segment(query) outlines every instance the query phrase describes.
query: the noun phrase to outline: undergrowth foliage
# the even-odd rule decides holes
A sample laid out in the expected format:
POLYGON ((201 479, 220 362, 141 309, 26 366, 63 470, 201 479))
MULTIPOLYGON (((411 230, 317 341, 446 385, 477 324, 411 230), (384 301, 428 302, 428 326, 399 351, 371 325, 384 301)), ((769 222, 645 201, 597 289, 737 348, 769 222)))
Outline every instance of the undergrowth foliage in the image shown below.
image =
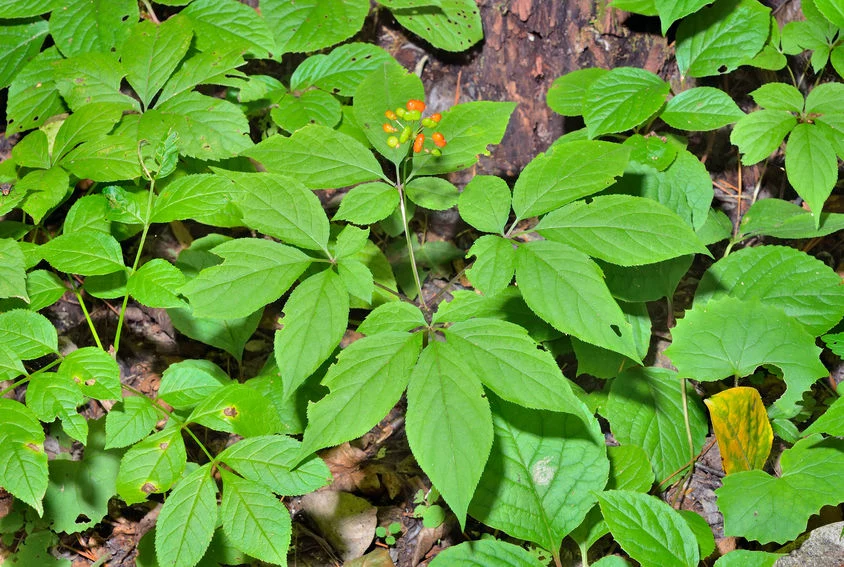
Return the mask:
MULTIPOLYGON (((133 0, 1 1, 0 87, 8 87, 7 135, 21 134, 10 158, 0 164, 0 446, 0 485, 19 501, 0 527, 20 566, 56 541, 52 533, 84 531, 102 520, 113 497, 129 505, 164 499, 146 564, 190 567, 249 557, 286 566, 292 518, 279 497, 305 494, 329 484, 332 475, 315 452, 361 437, 406 396, 406 434, 414 457, 461 526, 471 517, 511 538, 461 544, 443 551, 430 565, 542 565, 519 541, 547 550, 559 566, 564 538, 573 539, 585 563, 592 544, 608 533, 640 565, 696 565, 714 550, 712 534, 700 515, 677 511, 656 495, 690 475, 712 425, 727 472, 717 496, 726 534, 781 545, 798 537, 821 506, 843 502, 844 405, 813 384, 827 375, 817 337, 838 355, 844 350, 834 330, 844 313, 844 289, 837 273, 787 240, 820 237, 844 228, 844 215, 821 210, 839 180, 838 159, 844 156, 844 87, 832 75, 844 73, 844 13, 834 0, 803 0, 804 20, 781 26, 758 0, 614 0, 614 7, 661 18, 663 33, 675 23, 680 86, 640 68, 582 69, 558 78, 546 96, 552 110, 584 121, 531 161, 511 187, 499 177, 478 174, 461 190, 442 176, 470 167, 502 139, 515 103, 480 101, 427 109, 422 82, 378 46, 346 41, 361 29, 370 0, 260 0, 260 13, 234 0, 166 0, 156 8, 133 0), (283 314, 264 368, 255 376, 231 375, 209 360, 183 360, 165 368, 155 400, 121 383, 120 350, 127 305, 166 309, 177 331, 240 360, 267 306, 283 298, 283 314), (756 197, 737 227, 712 206, 713 184, 700 158, 689 150, 686 134, 730 128, 743 165, 784 165, 788 183, 805 205, 756 197), (410 226, 415 210, 456 208, 476 235, 465 276, 473 288, 432 295, 424 280, 464 253, 442 242, 421 242, 410 226), (666 355, 675 369, 654 367, 648 301, 671 301, 696 254, 713 257, 690 306, 677 322, 666 355), (688 79, 729 73, 744 65, 775 71, 792 81, 761 84, 744 112, 724 89, 686 85, 688 79), (72 293, 89 320, 93 346, 67 350, 42 310, 72 293), (184 221, 215 227, 174 259, 154 258, 146 245, 151 225, 184 221), (85 446, 82 461, 47 460, 44 429, 57 419, 63 434, 85 446), (247 59, 273 59, 313 52, 284 79, 241 71, 247 59), (116 335, 106 337, 88 315, 88 306, 104 298, 120 304, 116 335), (562 374, 557 358, 573 353, 579 371, 603 380, 587 391, 562 374), (351 187, 330 220, 315 191, 351 187), (196 434, 202 427, 234 435, 228 447, 215 453, 196 434), (78 410, 90 400, 110 401, 106 418, 90 422, 78 410), (756 387, 765 376, 784 384, 766 406, 756 387), (767 464, 775 436, 787 445, 776 472, 767 464), (363 337, 338 349, 349 325, 363 337), (619 445, 607 448, 599 414, 619 445), (250 125, 262 124, 259 143, 250 138, 250 125), (350 321, 351 308, 366 313, 362 321, 350 321)), ((379 8, 436 48, 460 52, 482 39, 479 12, 472 0, 381 0, 379 8)), ((717 565, 772 565, 776 554, 742 549, 718 559, 717 565)))

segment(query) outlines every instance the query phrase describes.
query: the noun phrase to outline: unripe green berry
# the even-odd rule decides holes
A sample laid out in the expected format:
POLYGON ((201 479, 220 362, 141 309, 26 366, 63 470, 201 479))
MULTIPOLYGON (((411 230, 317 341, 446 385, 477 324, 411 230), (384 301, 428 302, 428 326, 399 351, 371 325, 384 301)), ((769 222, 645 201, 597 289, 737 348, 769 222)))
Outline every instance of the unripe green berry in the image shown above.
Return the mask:
POLYGON ((406 143, 410 138, 412 134, 412 128, 408 125, 403 128, 398 141, 402 144, 406 143))
POLYGON ((399 138, 395 136, 389 136, 386 141, 387 145, 391 148, 396 148, 400 145, 399 138))

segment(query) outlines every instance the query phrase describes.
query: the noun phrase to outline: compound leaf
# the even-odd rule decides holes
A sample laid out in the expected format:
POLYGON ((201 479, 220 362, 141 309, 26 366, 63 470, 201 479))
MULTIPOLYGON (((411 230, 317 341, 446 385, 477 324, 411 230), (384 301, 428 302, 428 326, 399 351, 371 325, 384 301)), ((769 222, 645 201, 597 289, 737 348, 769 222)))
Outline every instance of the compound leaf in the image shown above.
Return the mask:
POLYGON ((184 565, 196 565, 205 553, 210 543, 217 524, 216 483, 211 472, 211 462, 196 469, 181 480, 166 499, 156 523, 155 538, 155 548, 161 564, 184 565))

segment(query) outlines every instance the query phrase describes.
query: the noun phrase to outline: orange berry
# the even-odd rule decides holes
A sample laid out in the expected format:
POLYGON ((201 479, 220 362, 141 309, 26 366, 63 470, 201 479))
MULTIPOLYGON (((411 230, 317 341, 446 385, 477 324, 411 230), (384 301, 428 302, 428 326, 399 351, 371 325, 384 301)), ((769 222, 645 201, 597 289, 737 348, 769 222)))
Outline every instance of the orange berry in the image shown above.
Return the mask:
POLYGON ((381 128, 387 133, 392 133, 397 132, 397 128, 396 128, 388 123, 384 123, 381 128))
POLYGON ((397 117, 396 113, 391 110, 387 110, 386 112, 385 110, 385 117, 390 120, 395 120, 398 118, 397 117))
POLYGON ((440 121, 442 117, 441 113, 435 113, 430 116, 430 119, 437 123, 440 122, 440 121))
POLYGON ((445 147, 447 143, 442 133, 438 132, 434 132, 432 135, 432 139, 435 145, 440 148, 445 147))
POLYGON ((421 112, 424 111, 426 106, 424 102, 414 99, 412 99, 407 102, 406 106, 407 110, 413 111, 417 110, 421 112))
POLYGON ((422 152, 421 151, 424 143, 425 137, 423 133, 419 133, 416 137, 414 141, 413 147, 413 151, 416 153, 422 152))

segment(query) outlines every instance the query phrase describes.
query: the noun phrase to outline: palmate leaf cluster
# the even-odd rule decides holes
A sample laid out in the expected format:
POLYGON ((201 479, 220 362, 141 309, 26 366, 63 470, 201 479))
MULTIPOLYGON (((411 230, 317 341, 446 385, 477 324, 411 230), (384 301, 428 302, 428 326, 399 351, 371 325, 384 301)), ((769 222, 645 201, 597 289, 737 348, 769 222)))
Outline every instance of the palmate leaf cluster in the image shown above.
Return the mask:
MULTIPOLYGON (((841 468, 842 405, 836 402, 810 426, 812 385, 827 374, 817 337, 840 355, 839 325, 844 309, 840 276, 820 260, 785 242, 732 249, 757 238, 799 239, 826 236, 844 227, 843 215, 821 211, 836 184, 844 140, 840 82, 767 83, 752 92, 753 110, 710 85, 677 89, 650 71, 631 67, 577 70, 554 81, 546 102, 558 114, 583 117, 584 128, 564 135, 527 165, 512 186, 495 175, 475 175, 462 191, 444 176, 471 167, 502 139, 516 103, 472 100, 441 111, 434 128, 447 142, 440 155, 388 144, 384 113, 426 98, 422 82, 378 46, 351 41, 370 11, 368 0, 260 0, 260 12, 233 0, 170 0, 160 3, 162 22, 132 1, 0 2, 0 37, 14 47, 0 56, 0 87, 8 87, 7 132, 21 137, 0 168, 0 375, 7 397, 0 398, 0 485, 22 503, 0 533, 22 541, 15 560, 23 564, 52 544, 52 532, 79 532, 99 523, 114 496, 131 505, 164 498, 155 532, 141 542, 139 564, 185 566, 261 561, 286 566, 293 522, 280 497, 305 494, 329 484, 332 475, 315 452, 360 438, 405 398, 406 434, 414 458, 465 531, 469 517, 511 538, 461 543, 440 553, 430 564, 536 566, 539 560, 516 541, 527 541, 558 557, 567 537, 584 556, 607 533, 640 565, 696 565, 715 549, 708 524, 695 513, 680 513, 653 495, 691 467, 713 427, 728 475, 717 492, 725 533, 762 543, 793 541, 820 507, 844 502, 834 478, 841 468), (167 365, 154 399, 127 386, 118 365, 125 310, 129 302, 166 311, 180 334, 225 352, 238 364, 266 313, 281 313, 260 372, 236 378, 208 359, 189 359, 167 365), (780 199, 756 200, 736 228, 713 205, 712 179, 683 134, 728 128, 746 166, 784 155, 787 181, 809 210, 780 199), (107 299, 122 305, 114 341, 87 316, 95 345, 67 350, 54 324, 40 312, 71 291, 82 306, 107 299), (697 254, 712 258, 665 354, 675 369, 652 367, 650 302, 671 299, 697 254), (475 238, 468 250, 416 237, 412 212, 456 208, 475 238), (174 258, 151 257, 145 244, 151 226, 209 226, 174 258), (466 256, 469 290, 451 290, 449 301, 433 302, 423 283, 429 274, 450 276, 450 262, 466 256), (248 59, 280 60, 298 52, 308 54, 288 78, 244 72, 248 59), (58 421, 48 432, 84 445, 82 461, 47 459, 45 425, 58 421), (575 357, 578 372, 605 380, 586 391, 560 369, 560 356, 575 357), (761 370, 784 384, 766 410, 753 379, 761 370), (232 436, 228 447, 211 452, 194 432, 202 427, 232 436), (765 468, 774 433, 788 444, 776 474, 765 468), (330 219, 318 191, 349 188, 330 219), (89 400, 109 402, 105 418, 91 421, 83 410, 89 400), (359 338, 339 348, 351 326, 359 338)), ((664 32, 676 23, 677 64, 686 78, 727 74, 743 64, 777 71, 808 49, 813 72, 842 71, 844 14, 831 0, 804 1, 805 20, 781 27, 758 0, 614 0, 617 8, 659 17, 664 32)), ((434 47, 458 52, 482 38, 479 10, 471 0, 384 0, 379 7, 434 47)), ((740 549, 719 559, 716 565, 771 565, 777 555, 740 549)), ((605 557, 594 565, 624 565, 620 557, 605 557)))

